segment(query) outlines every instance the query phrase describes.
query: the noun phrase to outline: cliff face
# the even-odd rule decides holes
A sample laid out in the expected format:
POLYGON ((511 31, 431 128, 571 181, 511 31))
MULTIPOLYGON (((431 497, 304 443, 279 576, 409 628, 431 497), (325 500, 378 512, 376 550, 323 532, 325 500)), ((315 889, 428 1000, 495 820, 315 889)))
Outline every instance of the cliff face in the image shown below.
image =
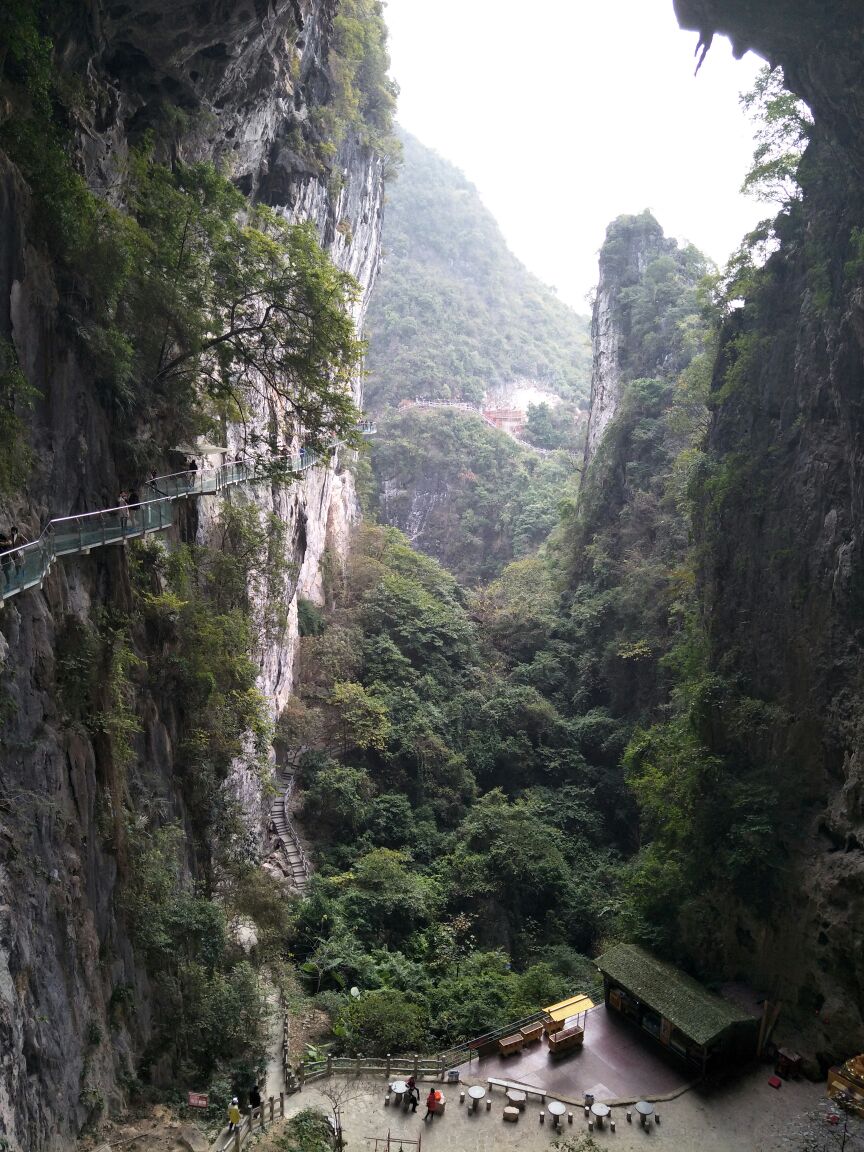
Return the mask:
MULTIPOLYGON (((117 897, 124 866, 122 844, 114 833, 125 786, 123 773, 143 779, 165 819, 187 820, 175 774, 177 751, 185 736, 173 707, 142 684, 132 685, 140 731, 134 738, 134 762, 126 769, 115 763, 104 739, 65 722, 57 685, 81 654, 63 647, 64 640, 108 612, 124 615, 131 598, 125 550, 108 548, 58 564, 43 587, 10 600, 0 614, 3 737, 0 821, 0 1126, 14 1150, 69 1149, 84 1123, 118 1100, 152 1031, 151 998, 145 973, 136 959, 117 897)), ((249 4, 205 2, 68 5, 51 29, 57 64, 64 74, 83 76, 96 94, 76 129, 77 162, 92 188, 108 197, 129 149, 168 107, 177 114, 174 151, 185 159, 218 159, 240 188, 296 220, 311 220, 335 262, 362 283, 355 319, 361 324, 378 261, 383 190, 381 158, 348 137, 329 169, 311 163, 300 147, 311 113, 330 96, 327 60, 333 0, 250 0, 249 4)), ((40 393, 33 415, 34 473, 25 492, 3 507, 2 527, 15 523, 32 538, 46 518, 113 505, 120 486, 112 445, 113 414, 95 388, 72 335, 61 322, 52 268, 31 240, 29 191, 13 165, 0 152, 0 337, 13 343, 23 372, 40 393)), ((253 487, 235 497, 277 515, 286 525, 282 587, 267 594, 284 597, 288 620, 259 649, 260 685, 275 716, 291 690, 298 593, 321 598, 321 559, 326 548, 344 548, 346 526, 356 514, 351 478, 335 464, 288 488, 253 487)), ((213 524, 214 499, 184 510, 179 527, 185 539, 206 540, 213 524)), ((238 774, 247 813, 260 817, 260 786, 238 774)))
MULTIPOLYGON (((595 362, 591 413, 592 429, 576 508, 565 516, 562 540, 567 550, 568 591, 564 598, 561 626, 572 661, 567 680, 573 704, 582 715, 603 715, 616 735, 591 750, 592 760, 613 773, 621 790, 615 806, 633 803, 620 775, 623 751, 634 730, 655 724, 668 708, 670 692, 670 652, 680 633, 686 582, 689 531, 684 506, 686 460, 700 434, 704 417, 705 365, 709 334, 698 305, 696 287, 705 262, 694 249, 679 249, 649 213, 613 220, 600 253, 600 281, 594 313, 595 362)), ((622 843, 632 850, 626 839, 630 822, 622 820, 622 843)))
POLYGON ((680 249, 675 239, 665 237, 660 224, 647 211, 638 216, 621 216, 610 224, 600 253, 598 286, 593 306, 591 332, 593 357, 590 407, 585 450, 585 466, 592 461, 604 432, 620 405, 624 382, 641 377, 669 376, 683 367, 691 354, 683 346, 675 327, 676 314, 666 307, 675 300, 680 281, 692 287, 703 266, 691 248, 680 249), (653 327, 649 334, 647 322, 649 308, 653 327))
POLYGON ((773 65, 782 65, 787 85, 807 102, 822 132, 836 142, 847 158, 853 160, 859 170, 864 157, 862 146, 862 118, 864 114, 864 95, 860 83, 860 6, 853 0, 760 0, 755 4, 745 0, 672 0, 681 27, 699 32, 701 46, 709 46, 715 33, 729 37, 737 57, 753 49, 773 65))
MULTIPOLYGON (((796 839, 789 847, 787 896, 764 918, 741 912, 721 941, 702 933, 696 948, 714 951, 728 970, 743 970, 775 991, 813 1027, 813 1048, 826 1058, 859 1050, 864 1040, 864 971, 861 966, 860 927, 864 913, 864 768, 861 755, 864 492, 860 479, 864 433, 864 268, 860 239, 864 216, 861 175, 864 170, 864 46, 859 3, 675 0, 679 20, 709 43, 713 33, 729 34, 739 54, 751 47, 782 67, 788 85, 807 102, 815 118, 812 138, 800 170, 803 199, 777 220, 780 247, 757 277, 743 307, 725 323, 713 386, 715 413, 709 433, 707 481, 699 497, 700 589, 713 669, 735 680, 751 695, 779 708, 762 753, 775 769, 778 789, 797 789, 801 810, 796 839)), ((709 718, 718 748, 724 740, 722 708, 709 718)))

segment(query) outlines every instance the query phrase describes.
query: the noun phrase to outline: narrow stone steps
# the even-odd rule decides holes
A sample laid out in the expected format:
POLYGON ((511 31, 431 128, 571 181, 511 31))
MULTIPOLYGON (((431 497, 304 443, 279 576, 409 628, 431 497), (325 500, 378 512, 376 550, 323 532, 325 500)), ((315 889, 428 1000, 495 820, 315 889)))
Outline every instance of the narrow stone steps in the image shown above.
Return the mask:
POLYGON ((277 770, 276 780, 281 792, 281 798, 275 802, 272 814, 272 823, 280 842, 281 852, 295 887, 301 892, 305 887, 311 868, 290 817, 289 806, 295 787, 294 773, 287 766, 277 770))

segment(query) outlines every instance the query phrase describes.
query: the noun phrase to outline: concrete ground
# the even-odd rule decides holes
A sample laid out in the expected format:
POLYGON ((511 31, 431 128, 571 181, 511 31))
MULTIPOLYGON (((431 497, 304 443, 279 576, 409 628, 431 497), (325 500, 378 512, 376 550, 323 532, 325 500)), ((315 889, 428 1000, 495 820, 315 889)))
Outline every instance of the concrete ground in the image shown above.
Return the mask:
MULTIPOLYGON (((617 1128, 592 1133, 598 1147, 631 1152, 653 1147, 660 1152, 798 1152, 806 1146, 801 1135, 808 1118, 818 1134, 820 1150, 823 1131, 827 1144, 834 1132, 825 1125, 824 1085, 805 1082, 785 1082, 779 1091, 766 1084, 771 1070, 761 1065, 728 1084, 688 1090, 675 1099, 658 1105, 661 1123, 644 1132, 637 1123, 627 1124, 624 1107, 612 1109, 617 1128)), ((539 1152, 554 1148, 556 1140, 587 1136, 587 1123, 575 1108, 574 1124, 557 1133, 550 1127, 548 1115, 542 1127, 539 1122, 540 1104, 530 1102, 516 1125, 502 1122, 503 1095, 495 1093, 492 1111, 472 1113, 460 1103, 457 1086, 443 1087, 448 1101, 444 1115, 424 1124, 422 1104, 416 1116, 384 1105, 385 1084, 360 1086, 361 1095, 344 1103, 342 1112, 348 1152, 372 1152, 375 1137, 404 1136, 422 1141, 421 1152, 539 1152)), ((290 1114, 308 1106, 331 1112, 330 1101, 312 1086, 291 1097, 288 1107, 290 1114)), ((270 1152, 267 1139, 256 1148, 256 1152, 270 1152)))
POLYGON ((556 1057, 551 1056, 544 1040, 532 1044, 519 1053, 509 1056, 490 1055, 460 1068, 462 1079, 483 1082, 489 1077, 509 1079, 544 1089, 550 1097, 573 1102, 583 1101, 586 1091, 601 1101, 652 1099, 678 1093, 699 1075, 656 1044, 638 1028, 601 1005, 588 1012, 584 1021, 585 1037, 582 1047, 556 1057))

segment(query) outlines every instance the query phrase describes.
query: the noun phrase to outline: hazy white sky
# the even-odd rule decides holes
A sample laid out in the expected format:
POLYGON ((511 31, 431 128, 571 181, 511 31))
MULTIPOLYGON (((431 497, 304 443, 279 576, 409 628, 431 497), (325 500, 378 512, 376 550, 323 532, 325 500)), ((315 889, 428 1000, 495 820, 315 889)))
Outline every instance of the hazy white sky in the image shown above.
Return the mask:
POLYGON ((753 150, 751 126, 738 106, 738 93, 749 88, 762 62, 752 55, 735 62, 726 40, 716 40, 698 76, 693 76, 696 34, 680 31, 668 0, 419 0, 386 0, 393 74, 401 88, 399 119, 406 129, 460 167, 476 185, 516 255, 581 312, 597 276, 597 254, 608 222, 617 215, 651 209, 669 235, 690 240, 718 262, 724 261, 753 223, 766 215, 766 208, 740 196, 738 191, 753 150))

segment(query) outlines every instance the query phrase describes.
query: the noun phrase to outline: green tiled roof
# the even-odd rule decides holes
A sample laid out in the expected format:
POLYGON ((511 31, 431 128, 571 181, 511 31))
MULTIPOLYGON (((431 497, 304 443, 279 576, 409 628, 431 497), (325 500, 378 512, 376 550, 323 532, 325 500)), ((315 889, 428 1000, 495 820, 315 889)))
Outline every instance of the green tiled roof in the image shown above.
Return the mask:
POLYGON ((698 1045, 706 1045, 732 1025, 744 1021, 753 1022, 753 1017, 741 1009, 709 992, 695 980, 635 945, 621 944, 610 949, 595 961, 600 971, 666 1018, 687 1037, 698 1045))

